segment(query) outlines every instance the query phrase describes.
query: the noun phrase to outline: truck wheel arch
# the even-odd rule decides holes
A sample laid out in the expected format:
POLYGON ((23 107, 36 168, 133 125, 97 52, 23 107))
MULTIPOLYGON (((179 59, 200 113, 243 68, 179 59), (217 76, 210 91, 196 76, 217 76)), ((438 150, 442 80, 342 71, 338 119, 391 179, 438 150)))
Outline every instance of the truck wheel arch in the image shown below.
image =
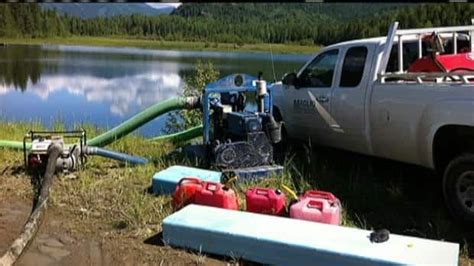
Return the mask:
POLYGON ((274 105, 273 108, 273 115, 276 120, 276 121, 281 122, 279 121, 283 121, 283 117, 280 110, 277 106, 274 105))
POLYGON ((450 161, 457 156, 466 152, 474 152, 474 126, 459 125, 453 124, 447 124, 439 127, 435 132, 432 143, 432 157, 434 166, 437 172, 443 173, 450 161))
POLYGON ((281 130, 282 130, 282 138, 288 138, 287 131, 285 125, 283 116, 280 110, 277 106, 274 105, 273 108, 273 115, 276 121, 279 122, 283 122, 281 130))

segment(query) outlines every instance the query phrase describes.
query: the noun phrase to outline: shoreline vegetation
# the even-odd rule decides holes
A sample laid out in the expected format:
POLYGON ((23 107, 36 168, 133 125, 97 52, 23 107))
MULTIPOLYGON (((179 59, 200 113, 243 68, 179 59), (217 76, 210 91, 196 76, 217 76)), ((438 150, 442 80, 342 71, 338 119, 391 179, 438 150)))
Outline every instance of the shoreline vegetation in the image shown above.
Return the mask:
MULTIPOLYGON (((404 167, 400 164, 329 149, 320 148, 309 154, 295 148, 294 153, 288 154, 284 164, 285 169, 282 175, 262 180, 256 183, 242 184, 243 191, 251 186, 269 187, 278 188, 283 184, 298 192, 310 189, 319 189, 334 192, 341 200, 343 205, 342 226, 370 230, 377 228, 389 228, 391 233, 460 243, 459 265, 471 265, 472 243, 465 228, 458 225, 449 217, 436 189, 440 185, 431 172, 415 167, 404 167), (420 197, 419 189, 421 183, 425 186, 424 196, 420 197)), ((150 179, 154 173, 173 165, 180 165, 204 168, 199 160, 193 162, 180 153, 173 152, 182 145, 175 145, 169 142, 151 142, 142 137, 132 133, 108 146, 110 149, 147 158, 151 162, 145 165, 131 166, 101 157, 90 157, 84 169, 73 173, 75 178, 69 178, 60 174, 53 185, 47 213, 55 213, 54 219, 61 221, 60 233, 72 232, 74 238, 95 240, 107 238, 106 244, 109 248, 127 246, 126 250, 132 254, 140 254, 140 264, 157 262, 156 258, 172 260, 174 253, 184 257, 191 254, 156 246, 152 248, 143 242, 161 230, 162 220, 172 213, 170 196, 156 196, 144 192, 150 187, 150 179)), ((29 175, 22 170, 23 160, 22 151, 0 148, 0 159, 3 163, 0 167, 0 201, 13 198, 22 198, 23 202, 31 202, 32 193, 29 175)), ((20 140, 29 129, 34 128, 40 130, 45 129, 41 124, 33 122, 6 122, 0 118, 0 139, 11 140, 20 140)), ((86 123, 83 127, 91 137, 99 135, 104 130, 86 123)), ((66 130, 65 125, 57 121, 52 130, 66 130)), ((237 190, 240 202, 244 202, 245 196, 237 190)), ((125 254, 115 254, 117 260, 123 260, 125 254)), ((49 227, 46 220, 41 228, 49 227)), ((210 257, 202 257, 207 261, 210 257)))
POLYGON ((311 54, 320 50, 323 46, 313 45, 283 44, 257 43, 255 44, 216 43, 218 42, 199 42, 177 41, 169 41, 146 39, 140 39, 125 37, 101 37, 79 36, 72 36, 70 37, 27 38, 10 38, 0 37, 0 46, 11 45, 69 45, 90 46, 113 47, 131 47, 148 49, 171 50, 213 51, 224 52, 270 52, 282 54, 311 54))

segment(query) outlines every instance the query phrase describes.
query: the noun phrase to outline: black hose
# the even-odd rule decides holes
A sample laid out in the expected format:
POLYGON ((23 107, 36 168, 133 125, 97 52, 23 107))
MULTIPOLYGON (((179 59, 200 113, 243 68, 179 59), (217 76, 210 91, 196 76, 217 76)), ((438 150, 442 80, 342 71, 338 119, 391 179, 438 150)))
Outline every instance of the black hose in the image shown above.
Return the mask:
POLYGON ((8 250, 0 259, 0 266, 13 265, 23 252, 26 246, 28 246, 33 237, 36 233, 43 218, 43 213, 47 206, 47 202, 49 197, 50 187, 52 186, 54 174, 56 169, 56 162, 59 156, 62 152, 62 147, 58 144, 52 144, 48 149, 48 159, 46 169, 43 178, 38 199, 19 237, 15 239, 8 250))
MULTIPOLYGON (((53 183, 53 178, 56 171, 56 164, 59 157, 62 152, 62 147, 58 144, 52 144, 48 149, 48 158, 46 167, 38 197, 35 201, 34 207, 20 235, 16 238, 2 257, 0 257, 0 266, 9 266, 14 264, 29 244, 38 230, 43 218, 44 211, 47 207, 47 202, 49 198, 50 189, 53 183)), ((93 154, 134 164, 143 164, 148 162, 146 159, 125 154, 97 147, 87 147, 86 154, 93 154)))

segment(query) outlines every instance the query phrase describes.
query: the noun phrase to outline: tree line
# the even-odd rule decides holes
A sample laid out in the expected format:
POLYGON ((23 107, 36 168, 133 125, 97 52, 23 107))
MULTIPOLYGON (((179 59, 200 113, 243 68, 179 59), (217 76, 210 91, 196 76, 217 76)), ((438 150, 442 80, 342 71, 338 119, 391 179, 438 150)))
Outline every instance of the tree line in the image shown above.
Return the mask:
POLYGON ((27 37, 31 38, 46 37, 89 36, 114 36, 172 41, 198 41, 212 43, 234 43, 240 45, 246 43, 275 43, 320 44, 325 45, 345 40, 386 35, 389 25, 397 19, 402 28, 461 25, 469 24, 474 14, 474 5, 466 3, 444 4, 387 4, 383 5, 361 4, 294 4, 288 3, 270 4, 266 3, 202 4, 183 4, 170 15, 148 16, 137 14, 91 19, 83 19, 66 15, 61 16, 54 10, 44 10, 37 4, 5 4, 0 6, 0 37, 27 37))
POLYGON ((31 38, 43 37, 64 36, 68 34, 67 21, 64 17, 59 16, 55 10, 42 10, 38 4, 0 4, 0 37, 33 37, 31 38))

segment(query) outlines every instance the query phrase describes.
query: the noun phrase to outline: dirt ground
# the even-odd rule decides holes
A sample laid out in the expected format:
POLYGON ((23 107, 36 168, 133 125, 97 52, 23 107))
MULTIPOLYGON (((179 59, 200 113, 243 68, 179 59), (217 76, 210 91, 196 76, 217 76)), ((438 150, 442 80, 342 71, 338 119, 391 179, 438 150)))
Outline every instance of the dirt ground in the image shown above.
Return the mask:
MULTIPOLYGON (((211 265, 226 265, 227 263, 219 260, 162 246, 159 240, 154 243, 140 243, 136 241, 128 241, 121 239, 108 238, 106 233, 99 233, 95 236, 89 236, 79 235, 64 229, 65 220, 73 217, 62 217, 59 211, 49 208, 36 236, 24 254, 18 260, 16 265, 23 266, 73 265, 194 265, 202 264, 211 265)), ((11 198, 0 203, 0 254, 6 251, 11 242, 17 237, 31 209, 30 203, 23 200, 11 198)))
MULTIPOLYGON (((70 221, 73 217, 69 217, 59 209, 50 207, 47 211, 39 230, 34 239, 15 265, 25 266, 74 265, 197 265, 203 264, 210 265, 228 265, 228 262, 181 250, 178 250, 162 245, 158 231, 155 237, 141 241, 133 238, 113 236, 106 231, 86 235, 68 230, 70 221)), ((30 213, 32 204, 30 199, 16 195, 13 189, 2 195, 0 203, 0 254, 4 253, 20 232, 30 213)), ((26 177, 15 181, 15 183, 29 183, 26 177)), ((21 187, 26 186, 29 184, 21 184, 21 187)), ((98 230, 94 227, 93 231, 98 230)))

